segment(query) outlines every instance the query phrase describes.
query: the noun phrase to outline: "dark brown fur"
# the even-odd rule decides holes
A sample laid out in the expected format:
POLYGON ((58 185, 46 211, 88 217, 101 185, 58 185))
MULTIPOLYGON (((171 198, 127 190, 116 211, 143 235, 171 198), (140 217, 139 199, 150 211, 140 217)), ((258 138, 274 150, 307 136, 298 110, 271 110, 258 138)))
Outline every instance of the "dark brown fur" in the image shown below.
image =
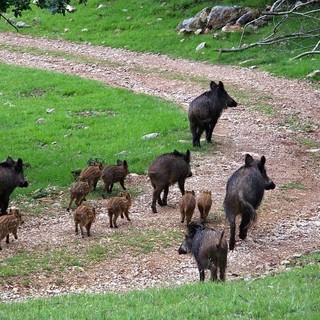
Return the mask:
POLYGON ((184 223, 185 218, 188 226, 190 223, 195 210, 196 204, 195 192, 193 190, 191 191, 185 191, 185 193, 182 197, 180 201, 180 207, 181 219, 181 223, 184 223))
POLYGON ((78 226, 80 226, 80 229, 82 237, 84 237, 84 233, 83 228, 85 228, 87 232, 87 237, 91 236, 90 229, 93 222, 95 222, 96 214, 95 208, 91 206, 90 206, 81 205, 76 208, 74 212, 75 232, 76 236, 78 233, 78 226))
POLYGON ((92 191, 92 187, 88 182, 82 181, 78 181, 73 184, 70 190, 70 198, 69 205, 67 209, 67 211, 69 211, 71 207, 72 202, 75 200, 75 203, 77 207, 81 205, 82 202, 86 200, 86 196, 92 191))
POLYGON ((93 190, 95 190, 98 182, 101 177, 101 175, 103 168, 103 164, 100 162, 95 162, 94 164, 89 166, 85 168, 81 171, 79 180, 82 181, 86 181, 93 186, 93 190))
POLYGON ((5 161, 0 163, 0 216, 6 214, 9 203, 11 193, 13 192, 16 187, 24 188, 28 186, 28 181, 24 178, 23 167, 23 162, 20 158, 16 161, 9 157, 5 161))
POLYGON ((117 165, 108 166, 103 169, 101 175, 101 177, 105 184, 104 191, 105 192, 111 193, 113 188, 113 184, 119 182, 123 190, 127 190, 126 189, 124 185, 124 181, 127 175, 129 174, 127 161, 125 159, 123 162, 119 161, 117 165))
POLYGON ((203 222, 205 222, 207 218, 211 208, 212 204, 212 196, 211 191, 206 190, 204 191, 203 191, 199 198, 197 203, 200 214, 200 218, 201 218, 203 222))
POLYGON ((122 219, 124 218, 123 214, 125 215, 128 221, 132 221, 129 217, 129 211, 132 202, 130 193, 126 192, 120 194, 120 196, 111 198, 108 202, 107 205, 109 220, 110 228, 118 228, 116 221, 119 216, 120 214, 122 219))
POLYGON ((188 227, 188 233, 185 237, 185 239, 178 250, 179 254, 186 254, 190 252, 192 253, 197 263, 201 283, 205 280, 205 269, 209 269, 211 274, 211 280, 214 281, 218 280, 218 271, 220 271, 220 280, 225 282, 225 273, 227 266, 227 262, 228 244, 224 237, 224 231, 221 232, 209 227, 205 227, 201 224, 196 224, 192 222, 188 227))
POLYGON ((9 234, 11 233, 13 234, 15 239, 18 239, 17 232, 18 227, 24 222, 22 218, 22 216, 19 210, 17 209, 9 209, 9 214, 0 217, 0 250, 2 250, 1 246, 1 242, 6 236, 6 243, 9 243, 9 234))

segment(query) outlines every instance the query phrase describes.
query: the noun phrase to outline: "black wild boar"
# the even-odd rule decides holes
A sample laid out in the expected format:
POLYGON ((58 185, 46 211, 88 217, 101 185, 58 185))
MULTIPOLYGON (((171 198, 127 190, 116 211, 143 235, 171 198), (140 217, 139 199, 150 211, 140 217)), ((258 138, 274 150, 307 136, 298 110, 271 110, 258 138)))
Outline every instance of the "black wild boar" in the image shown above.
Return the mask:
POLYGON ((127 190, 126 189, 124 185, 124 181, 127 175, 129 174, 127 161, 125 159, 122 163, 122 161, 118 160, 116 165, 107 166, 102 170, 101 177, 104 182, 105 186, 104 188, 104 192, 106 191, 111 194, 113 188, 113 184, 119 182, 123 190, 127 190))
POLYGON ((191 222, 188 227, 188 233, 185 237, 185 239, 178 250, 179 254, 185 254, 191 252, 196 260, 199 272, 200 280, 202 283, 205 279, 205 268, 211 271, 211 280, 214 281, 218 280, 217 272, 220 271, 220 280, 225 282, 225 274, 227 263, 228 244, 224 237, 224 231, 220 232, 212 228, 206 227, 201 224, 198 224, 191 222))
POLYGON ((169 190, 169 186, 173 185, 177 182, 182 195, 184 195, 185 191, 184 186, 186 178, 193 176, 190 167, 190 152, 191 151, 187 150, 186 154, 181 153, 174 149, 174 152, 161 155, 154 160, 149 167, 148 171, 148 175, 150 179, 152 186, 154 190, 153 192, 152 207, 153 213, 157 213, 156 204, 156 200, 161 207, 167 205, 167 198, 169 190), (161 193, 163 190, 163 197, 161 200, 161 193))
POLYGON ((9 209, 9 214, 0 217, 0 250, 2 250, 1 246, 1 242, 5 237, 6 239, 6 243, 9 243, 9 234, 11 233, 13 234, 15 239, 18 239, 17 232, 18 227, 22 224, 24 223, 22 216, 19 210, 17 209, 11 208, 13 209, 9 209))
POLYGON ((17 186, 22 188, 28 186, 28 181, 24 178, 23 169, 23 162, 20 158, 15 162, 10 156, 4 162, 0 163, 0 202, 1 210, 0 215, 4 215, 7 213, 7 209, 9 204, 9 199, 11 194, 17 186))
POLYGON ((224 207, 226 218, 230 224, 230 234, 229 249, 233 251, 235 244, 235 220, 237 215, 241 215, 241 220, 239 236, 242 239, 246 239, 248 229, 252 223, 256 218, 256 210, 259 206, 263 198, 264 190, 274 189, 275 185, 271 179, 267 175, 265 167, 266 159, 263 155, 260 160, 254 160, 251 155, 246 154, 245 159, 245 164, 235 171, 228 179, 226 189, 226 195, 224 201, 224 207))
POLYGON ((87 232, 87 237, 91 236, 90 230, 91 228, 92 223, 95 222, 96 216, 96 212, 94 207, 90 206, 81 205, 76 208, 74 212, 75 232, 76 236, 78 233, 78 226, 80 225, 81 236, 84 237, 84 232, 83 228, 85 228, 87 232))
POLYGON ((185 193, 182 197, 180 201, 180 207, 181 219, 181 223, 184 223, 185 218, 188 226, 190 223, 195 210, 196 204, 195 192, 193 190, 191 191, 185 191, 185 193))
POLYGON ((212 137, 212 133, 217 122, 222 113, 223 109, 227 109, 229 107, 237 107, 237 102, 231 98, 225 90, 222 82, 220 81, 218 85, 213 81, 211 81, 210 86, 211 91, 207 91, 197 97, 190 103, 188 112, 188 116, 190 124, 190 129, 192 134, 193 140, 193 146, 200 147, 200 140, 201 136, 204 131, 206 132, 206 141, 210 144, 212 137))

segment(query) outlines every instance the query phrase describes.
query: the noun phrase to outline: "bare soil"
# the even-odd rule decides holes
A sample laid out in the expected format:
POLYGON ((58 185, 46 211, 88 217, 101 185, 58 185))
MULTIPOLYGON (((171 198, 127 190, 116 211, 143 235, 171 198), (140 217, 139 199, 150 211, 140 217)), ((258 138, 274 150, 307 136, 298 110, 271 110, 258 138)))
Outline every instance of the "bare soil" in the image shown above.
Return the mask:
MULTIPOLYGON (((192 151, 192 166, 193 176, 186 181, 186 189, 194 189, 197 195, 204 189, 210 189, 213 194, 213 204, 209 217, 210 225, 220 229, 225 228, 228 237, 229 229, 224 220, 223 203, 226 181, 233 171, 243 164, 245 154, 250 153, 256 157, 265 155, 267 159, 267 172, 277 186, 275 190, 267 191, 258 213, 258 222, 248 231, 248 238, 244 241, 238 239, 235 250, 228 255, 227 280, 257 277, 287 269, 291 259, 320 249, 320 162, 320 91, 305 81, 276 78, 267 73, 255 69, 214 65, 171 58, 163 55, 133 53, 129 51, 32 37, 13 33, 0 33, 0 62, 76 75, 86 78, 98 80, 112 86, 117 86, 175 101, 187 110, 188 104, 193 98, 209 88, 209 80, 223 81, 227 90, 239 103, 238 107, 225 111, 216 126, 213 137, 214 142, 206 155, 192 151), (271 116, 260 110, 261 106, 272 109, 271 116), (195 81, 200 78, 206 81, 195 81)), ((1 285, 0 299, 4 301, 56 295, 63 293, 92 292, 120 292, 155 287, 175 286, 198 281, 198 272, 192 256, 179 256, 177 250, 187 227, 181 223, 178 205, 180 194, 177 186, 171 187, 167 207, 158 208, 158 214, 152 214, 150 209, 152 189, 147 177, 130 174, 125 182, 129 189, 139 190, 139 195, 135 195, 130 213, 132 222, 119 219, 117 230, 109 229, 104 200, 88 199, 87 203, 94 205, 99 213, 97 220, 92 228, 92 237, 82 239, 74 234, 73 219, 65 212, 67 193, 54 198, 47 198, 28 204, 28 209, 25 213, 25 223, 19 231, 19 239, 9 244, 3 244, 0 261, 11 256, 19 249, 38 251, 44 254, 52 248, 66 248, 76 254, 78 248, 98 243, 108 246, 108 236, 114 233, 125 236, 138 231, 143 235, 149 230, 155 229, 164 234, 168 230, 180 232, 182 238, 175 240, 166 248, 160 246, 157 250, 147 254, 140 252, 132 254, 132 246, 123 245, 121 256, 99 262, 94 260, 89 267, 70 267, 59 273, 43 270, 30 276, 27 283, 24 277, 16 277, 14 281, 6 281, 1 285), (37 217, 30 213, 40 208, 44 213, 37 217)), ((191 140, 184 143, 185 149, 191 146, 191 140)), ((195 212, 195 219, 199 219, 199 212, 195 212)))

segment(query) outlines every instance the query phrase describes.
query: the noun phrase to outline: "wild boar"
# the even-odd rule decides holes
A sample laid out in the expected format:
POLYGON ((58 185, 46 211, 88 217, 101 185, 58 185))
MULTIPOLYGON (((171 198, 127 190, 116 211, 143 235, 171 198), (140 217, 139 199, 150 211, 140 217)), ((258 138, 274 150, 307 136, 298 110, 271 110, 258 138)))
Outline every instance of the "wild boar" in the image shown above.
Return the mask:
POLYGON ((11 194, 17 186, 18 187, 23 188, 28 186, 28 181, 24 178, 23 167, 23 162, 20 157, 16 162, 10 156, 4 162, 0 163, 0 205, 1 209, 0 216, 6 214, 9 203, 9 199, 11 194))
POLYGON ((204 225, 191 222, 188 227, 188 233, 185 237, 185 239, 178 250, 179 254, 185 254, 191 252, 196 260, 199 272, 200 280, 202 283, 205 279, 205 268, 211 271, 211 280, 214 281, 218 280, 217 274, 219 269, 220 273, 220 280, 225 282, 225 274, 227 263, 228 244, 224 237, 224 231, 221 232, 212 228, 203 226, 204 225))
POLYGON ((91 228, 92 223, 95 222, 96 217, 96 213, 95 208, 91 206, 81 205, 75 209, 75 210, 73 214, 74 215, 75 229, 75 233, 77 236, 78 232, 78 226, 80 226, 81 236, 84 237, 84 233, 83 228, 85 228, 87 232, 87 237, 91 236, 90 230, 91 228))
POLYGON ((6 239, 6 243, 9 243, 9 234, 11 233, 13 234, 15 239, 18 239, 17 232, 18 227, 22 224, 24 223, 22 216, 19 210, 14 208, 10 209, 9 210, 9 214, 1 216, 0 219, 0 250, 2 250, 1 246, 1 242, 5 237, 6 239))
POLYGON ((226 218, 229 222, 230 226, 230 232, 229 249, 233 250, 235 246, 235 220, 237 215, 241 216, 240 230, 239 235, 240 239, 246 239, 248 230, 250 226, 256 219, 256 211, 260 205, 264 195, 264 190, 270 190, 275 188, 275 183, 267 176, 265 165, 266 159, 263 155, 260 160, 254 160, 252 156, 246 153, 245 160, 245 164, 235 171, 228 179, 226 189, 226 195, 224 201, 224 207, 226 218))
POLYGON ((98 182, 101 177, 101 175, 103 168, 103 164, 100 162, 94 162, 93 164, 83 169, 80 174, 79 180, 82 181, 86 181, 91 185, 93 186, 93 190, 96 190, 96 187, 98 182))
POLYGON ((201 147, 200 142, 201 135, 205 130, 206 134, 206 141, 211 144, 212 137, 212 133, 220 116, 221 116, 223 109, 227 109, 229 107, 237 107, 237 102, 229 96, 225 89, 223 84, 220 80, 219 84, 217 84, 213 81, 211 81, 210 86, 210 90, 203 93, 199 96, 192 100, 189 106, 188 112, 188 116, 190 124, 190 129, 192 134, 193 140, 193 146, 197 147, 201 147))
POLYGON ((186 178, 191 177, 192 173, 190 167, 190 152, 191 151, 187 150, 186 154, 181 153, 175 150, 171 153, 167 153, 159 156, 153 161, 149 167, 148 171, 148 175, 150 179, 152 186, 154 190, 153 193, 152 204, 151 206, 153 213, 157 213, 156 204, 156 200, 161 207, 167 205, 167 198, 169 190, 169 186, 173 185, 177 182, 182 195, 184 195, 185 191, 184 186, 186 178), (161 194, 163 190, 163 197, 161 200, 161 194))
POLYGON ((129 217, 129 210, 131 206, 132 202, 131 195, 127 192, 122 192, 118 197, 114 197, 109 200, 107 204, 108 215, 109 217, 109 222, 110 228, 118 228, 117 224, 117 220, 119 216, 119 214, 123 220, 125 214, 128 221, 132 221, 129 217))
POLYGON ((85 181, 77 181, 79 182, 75 182, 71 187, 70 192, 70 197, 69 204, 67 210, 68 211, 70 210, 72 203, 75 199, 75 203, 77 207, 81 205, 83 201, 86 201, 86 197, 92 190, 92 185, 85 181))
POLYGON ((206 190, 202 192, 199 198, 197 203, 200 214, 200 217, 203 222, 205 222, 206 221, 212 205, 212 195, 211 191, 206 190))
POLYGON ((181 219, 181 223, 184 223, 185 218, 188 226, 191 221, 196 206, 196 202, 195 193, 192 189, 192 191, 185 191, 185 193, 182 197, 179 204, 180 206, 181 219))

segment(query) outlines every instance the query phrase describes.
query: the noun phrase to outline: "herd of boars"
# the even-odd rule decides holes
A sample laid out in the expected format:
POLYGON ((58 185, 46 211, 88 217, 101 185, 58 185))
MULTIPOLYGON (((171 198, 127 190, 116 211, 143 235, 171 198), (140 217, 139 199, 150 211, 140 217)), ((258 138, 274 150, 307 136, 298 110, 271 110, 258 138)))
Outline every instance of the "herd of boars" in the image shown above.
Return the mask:
MULTIPOLYGON (((152 213, 157 213, 157 206, 167 206, 169 187, 177 183, 181 193, 179 205, 182 223, 186 222, 187 230, 185 238, 178 251, 179 254, 192 253, 198 266, 200 281, 205 281, 205 269, 210 270, 212 280, 225 280, 228 250, 235 250, 236 216, 240 215, 239 238, 246 239, 249 228, 256 218, 256 212, 263 198, 265 190, 275 189, 275 183, 268 177, 265 166, 266 158, 255 159, 249 154, 245 155, 244 164, 231 175, 226 184, 226 191, 223 204, 226 220, 230 226, 230 238, 228 244, 225 238, 225 231, 212 228, 206 223, 212 204, 211 190, 203 190, 197 200, 194 190, 185 190, 185 180, 192 175, 190 164, 191 156, 190 149, 184 153, 174 150, 173 152, 162 154, 155 158, 148 168, 148 175, 153 189, 151 207, 152 213), (198 222, 191 220, 197 205, 201 217, 198 222)), ((132 201, 130 193, 126 191, 125 180, 129 172, 127 161, 118 160, 117 164, 105 166, 99 162, 93 163, 82 170, 78 179, 70 188, 70 199, 67 210, 70 210, 74 201, 76 207, 73 211, 76 235, 80 230, 82 236, 90 236, 91 227, 96 217, 96 211, 93 206, 82 205, 88 194, 96 189, 98 181, 102 180, 104 184, 102 197, 105 198, 105 193, 112 193, 114 183, 119 183, 124 191, 108 200, 107 207, 110 228, 118 228, 117 219, 126 217, 130 222, 129 211, 132 201)), ((237 103, 226 91, 222 82, 217 83, 210 81, 210 90, 203 93, 190 102, 188 113, 193 146, 199 148, 201 135, 205 132, 207 142, 211 143, 213 130, 223 110, 229 107, 236 107, 237 103)), ((3 238, 9 243, 9 234, 13 234, 17 240, 17 229, 23 222, 20 211, 15 208, 8 209, 10 195, 16 187, 27 188, 28 182, 24 176, 22 159, 14 160, 9 156, 0 166, 0 251, 3 238)))

